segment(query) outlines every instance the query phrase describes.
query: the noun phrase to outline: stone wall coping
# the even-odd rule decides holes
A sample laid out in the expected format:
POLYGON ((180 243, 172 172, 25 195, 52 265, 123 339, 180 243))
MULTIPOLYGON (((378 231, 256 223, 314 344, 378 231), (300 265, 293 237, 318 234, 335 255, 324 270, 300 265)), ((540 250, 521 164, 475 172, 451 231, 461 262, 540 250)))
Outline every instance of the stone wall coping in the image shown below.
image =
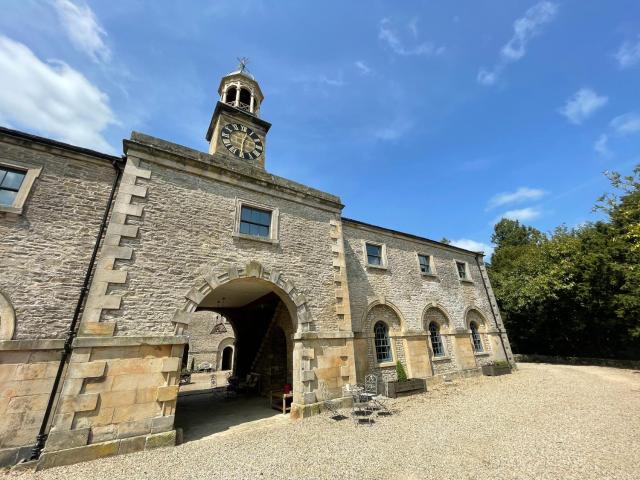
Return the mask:
POLYGON ((336 332, 298 332, 294 334, 294 339, 297 340, 330 339, 349 339, 354 338, 353 332, 341 331, 336 332))
POLYGON ((127 336, 105 337, 76 337, 73 343, 73 347, 98 347, 156 345, 180 345, 188 343, 188 336, 127 336))
MULTIPOLYGON (((129 156, 129 151, 135 148, 141 151, 151 153, 149 157, 145 156, 141 157, 149 161, 162 164, 158 154, 162 154, 178 164, 184 164, 186 159, 192 161, 201 169, 231 179, 238 178, 260 185, 267 185, 272 189, 282 191, 300 199, 306 197, 324 205, 335 211, 341 211, 344 206, 339 197, 269 173, 251 165, 238 162, 220 155, 212 155, 138 132, 132 132, 131 139, 124 141, 125 151, 129 156)), ((189 168, 189 172, 193 173, 193 169, 189 168)), ((131 152, 135 157, 136 153, 131 152)))
POLYGON ((393 230, 389 228, 363 222, 358 220, 342 217, 343 224, 356 229, 374 232, 374 233, 381 234, 400 239, 416 241, 443 249, 476 257, 479 256, 484 257, 484 252, 476 252, 468 250, 448 244, 409 233, 393 230))
POLYGON ((62 350, 64 347, 64 339, 26 339, 24 340, 10 340, 0 341, 0 351, 11 351, 34 350, 62 350))
POLYGON ((23 147, 41 151, 46 150, 50 150, 52 154, 55 154, 80 160, 107 161, 110 163, 117 162, 122 162, 122 158, 86 148, 73 145, 57 141, 51 139, 4 127, 0 127, 0 141, 17 144, 23 147))

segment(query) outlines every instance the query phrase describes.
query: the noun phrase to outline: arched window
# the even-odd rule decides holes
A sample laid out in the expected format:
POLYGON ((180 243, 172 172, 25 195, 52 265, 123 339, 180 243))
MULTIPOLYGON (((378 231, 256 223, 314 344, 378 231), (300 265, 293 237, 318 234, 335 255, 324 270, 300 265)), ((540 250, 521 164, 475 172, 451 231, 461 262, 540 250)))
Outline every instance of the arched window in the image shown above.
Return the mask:
POLYGON ((247 109, 248 108, 249 108, 251 101, 251 95, 250 91, 244 88, 241 88, 240 93, 240 98, 239 96, 240 103, 245 105, 247 109))
POLYGON ((430 322, 429 327, 430 337, 433 354, 436 357, 441 357, 445 355, 444 348, 442 340, 440 333, 440 328, 436 322, 430 322))
POLYGON ((483 346, 482 341, 480 335, 478 331, 478 326, 475 322, 471 322, 470 325, 471 334, 473 345, 474 352, 483 352, 483 346))
POLYGON ((237 90, 235 86, 231 86, 227 91, 226 94, 226 103, 231 103, 235 102, 237 93, 237 90))
POLYGON ((375 343, 376 359, 378 363, 387 362, 392 361, 392 356, 391 345, 387 326, 384 322, 378 321, 374 327, 375 343))

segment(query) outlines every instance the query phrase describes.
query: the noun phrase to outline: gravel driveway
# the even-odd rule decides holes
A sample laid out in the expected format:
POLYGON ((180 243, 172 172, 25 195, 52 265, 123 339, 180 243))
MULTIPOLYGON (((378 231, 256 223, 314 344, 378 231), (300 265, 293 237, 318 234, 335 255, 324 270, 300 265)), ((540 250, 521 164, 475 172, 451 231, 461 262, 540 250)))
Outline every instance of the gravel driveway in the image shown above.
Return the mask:
POLYGON ((424 478, 453 479, 640 479, 640 372, 599 367, 521 364, 518 373, 501 377, 481 377, 434 389, 425 394, 395 401, 396 415, 379 419, 373 427, 357 426, 350 420, 336 422, 324 416, 293 423, 283 423, 205 438, 175 447, 143 452, 39 472, 19 475, 21 479, 147 479, 278 478, 301 479, 378 478, 418 479, 424 478))

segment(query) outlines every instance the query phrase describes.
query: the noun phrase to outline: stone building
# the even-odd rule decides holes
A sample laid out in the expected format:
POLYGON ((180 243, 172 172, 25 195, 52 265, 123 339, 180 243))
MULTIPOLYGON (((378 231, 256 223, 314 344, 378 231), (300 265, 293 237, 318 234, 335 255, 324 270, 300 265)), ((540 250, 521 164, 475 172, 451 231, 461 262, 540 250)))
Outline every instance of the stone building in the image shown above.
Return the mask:
POLYGON ((124 155, 119 158, 6 129, 0 129, 0 464, 12 464, 44 446, 38 465, 46 467, 175 443, 174 417, 185 346, 191 340, 191 363, 207 361, 222 369, 224 348, 233 347, 231 366, 237 376, 259 373, 263 392, 292 385, 294 419, 319 411, 321 383, 337 398, 345 384, 362 383, 366 374, 377 373, 381 379, 394 378, 396 361, 402 362, 410 377, 431 379, 476 371, 482 363, 513 358, 480 253, 342 217, 341 198, 270 174, 266 164, 266 138, 271 125, 258 116, 264 97, 256 80, 242 68, 222 78, 218 91, 220 96, 206 134, 210 149, 205 153, 136 132, 124 141, 124 155), (214 350, 201 343, 221 324, 233 330, 214 350))

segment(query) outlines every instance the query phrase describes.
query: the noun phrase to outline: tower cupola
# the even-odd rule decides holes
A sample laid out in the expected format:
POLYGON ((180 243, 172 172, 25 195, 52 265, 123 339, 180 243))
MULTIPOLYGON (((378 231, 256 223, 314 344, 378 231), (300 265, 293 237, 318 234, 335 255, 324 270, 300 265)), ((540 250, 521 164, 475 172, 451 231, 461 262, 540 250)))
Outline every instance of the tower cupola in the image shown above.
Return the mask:
POLYGON ((253 75, 247 71, 246 67, 247 59, 242 58, 237 69, 230 73, 222 77, 218 90, 221 102, 232 106, 256 116, 259 116, 260 106, 264 98, 260 88, 253 75))
POLYGON ((259 117, 260 108, 264 97, 259 86, 253 75, 246 70, 247 59, 242 58, 237 69, 221 78, 218 89, 219 99, 216 105, 205 137, 209 143, 209 153, 213 155, 219 155, 249 164, 264 170, 265 162, 266 135, 272 125, 259 117))

